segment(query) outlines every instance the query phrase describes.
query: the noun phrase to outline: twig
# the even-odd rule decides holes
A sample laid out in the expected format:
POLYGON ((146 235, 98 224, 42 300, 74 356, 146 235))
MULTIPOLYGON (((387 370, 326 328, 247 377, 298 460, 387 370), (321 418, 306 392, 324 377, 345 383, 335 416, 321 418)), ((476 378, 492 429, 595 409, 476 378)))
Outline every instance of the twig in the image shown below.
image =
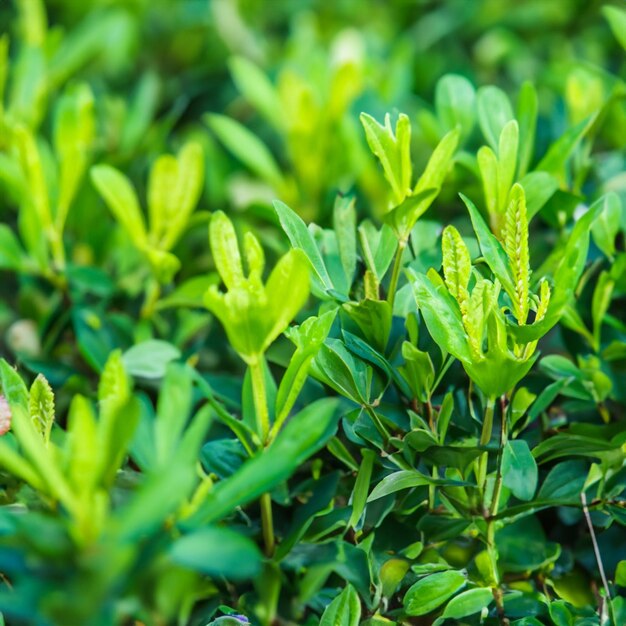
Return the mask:
POLYGON ((601 621, 604 621, 605 615, 605 607, 608 607, 608 613, 612 626, 617 626, 611 599, 609 584, 605 573, 599 548, 588 509, 586 495, 583 490, 581 493, 581 500, 584 514, 590 534, 596 560, 598 566, 601 579, 605 592, 606 596, 605 600, 600 607, 600 613, 601 621))

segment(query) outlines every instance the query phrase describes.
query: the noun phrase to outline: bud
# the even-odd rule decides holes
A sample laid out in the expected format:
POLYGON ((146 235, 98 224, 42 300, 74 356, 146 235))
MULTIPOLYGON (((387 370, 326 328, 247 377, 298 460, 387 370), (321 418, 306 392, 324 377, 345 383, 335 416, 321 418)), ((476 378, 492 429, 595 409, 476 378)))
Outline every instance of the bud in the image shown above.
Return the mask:
POLYGON ((10 407, 6 398, 2 395, 0 395, 0 436, 4 435, 10 430, 11 426, 11 421, 12 417, 10 407))

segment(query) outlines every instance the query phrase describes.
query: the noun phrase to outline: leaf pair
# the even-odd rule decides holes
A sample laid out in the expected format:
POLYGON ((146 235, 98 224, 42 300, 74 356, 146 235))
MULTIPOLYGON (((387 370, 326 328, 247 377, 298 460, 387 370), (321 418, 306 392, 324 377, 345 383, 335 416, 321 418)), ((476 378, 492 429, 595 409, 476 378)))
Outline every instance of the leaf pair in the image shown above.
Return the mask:
POLYGON ((199 143, 187 142, 176 156, 162 155, 156 160, 150 172, 147 195, 149 219, 149 229, 146 228, 145 220, 133 185, 125 175, 109 165, 99 165, 91 168, 91 177, 94 184, 121 226, 125 229, 136 248, 146 255, 159 282, 168 283, 180 267, 180 262, 170 251, 181 237, 201 194, 204 174, 203 152, 199 143))
POLYGON ((272 343, 286 328, 305 303, 309 294, 309 264, 302 250, 292 249, 279 260, 265 284, 262 277, 265 264, 264 253, 256 237, 248 231, 244 238, 243 250, 247 268, 244 274, 242 258, 233 224, 223 212, 216 212, 212 217, 209 229, 210 244, 216 266, 227 290, 224 294, 214 285, 205 293, 205 305, 222 323, 232 346, 248 364, 257 361, 272 343))
POLYGON ((385 124, 381 125, 369 115, 362 113, 361 119, 371 151, 379 159, 392 192, 392 207, 384 216, 385 222, 392 227, 399 241, 406 241, 417 220, 424 214, 439 193, 444 180, 451 166, 460 136, 460 129, 456 128, 445 135, 434 150, 421 176, 413 188, 410 149, 411 126, 407 115, 401 114, 396 122, 395 134, 392 128, 389 113, 385 118, 385 124))
MULTIPOLYGON (((7 124, 6 135, 15 155, 14 162, 7 160, 3 167, 9 167, 12 174, 7 182, 9 190, 20 204, 19 227, 24 245, 30 256, 36 263, 38 273, 49 275, 51 266, 62 271, 65 266, 65 253, 63 245, 63 234, 68 215, 89 162, 95 139, 95 104, 92 92, 86 84, 78 84, 69 88, 60 96, 54 115, 53 137, 54 159, 50 160, 49 147, 26 123, 12 119, 7 124)), ((10 263, 0 261, 0 265, 16 269, 25 264, 25 255, 13 237, 12 245, 16 259, 10 263)))

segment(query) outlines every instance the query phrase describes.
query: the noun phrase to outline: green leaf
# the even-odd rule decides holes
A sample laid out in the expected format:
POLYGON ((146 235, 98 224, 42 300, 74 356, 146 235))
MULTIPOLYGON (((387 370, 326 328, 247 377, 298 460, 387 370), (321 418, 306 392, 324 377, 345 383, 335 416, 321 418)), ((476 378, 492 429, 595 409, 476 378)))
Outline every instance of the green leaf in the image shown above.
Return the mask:
POLYGON ((271 445, 246 462, 240 469, 227 479, 215 485, 195 514, 183 522, 183 526, 193 528, 218 520, 239 506, 243 506, 261 495, 270 491, 275 486, 286 479, 314 453, 323 447, 336 431, 338 420, 337 408, 338 404, 336 398, 325 398, 311 404, 290 419, 271 445))
MULTIPOLYGON (((47 487, 47 492, 55 499, 61 502, 70 512, 75 513, 77 504, 75 495, 72 491, 57 459, 52 453, 51 449, 46 447, 42 438, 37 431, 24 406, 20 403, 13 404, 9 398, 12 414, 12 430, 20 445, 24 456, 39 475, 41 480, 47 487)), ((6 388, 3 375, 3 388, 7 397, 6 388)))
POLYGON ((626 587, 626 560, 622 560, 617 563, 615 578, 615 583, 622 587, 626 587))
POLYGON ((524 177, 529 167, 533 155, 538 109, 538 99, 536 90, 532 82, 526 80, 522 85, 519 95, 517 110, 517 119, 519 123, 519 143, 517 179, 524 177))
POLYGON ((276 418, 276 424, 275 428, 279 428, 293 406, 307 378, 312 360, 327 337, 336 316, 336 308, 316 317, 310 317, 299 326, 291 327, 285 331, 286 336, 298 347, 290 360, 277 391, 275 412, 276 418))
POLYGON ((378 283, 381 282, 389 267, 396 251, 397 247, 397 240, 392 228, 385 224, 378 231, 370 220, 365 220, 358 226, 358 232, 364 261, 369 271, 375 276, 378 283))
POLYGON ((129 380, 124 367, 123 359, 121 350, 115 350, 109 356, 102 371, 98 387, 98 399, 100 403, 101 412, 105 413, 109 411, 121 406, 126 403, 130 396, 131 388, 129 380))
POLYGON ((246 100, 251 104, 277 129, 282 129, 286 123, 279 95, 267 76, 259 67, 243 56, 233 56, 227 62, 234 81, 246 100))
POLYGON ((105 165, 97 165, 90 169, 92 182, 117 220, 128 233, 136 247, 143 250, 147 245, 147 234, 144 220, 134 188, 126 176, 111 166, 105 165))
POLYGON ((423 578, 411 586, 404 596, 403 603, 406 613, 411 616, 419 616, 429 613, 443 604, 452 596, 465 586, 466 582, 466 576, 460 571, 451 570, 430 575, 423 578))
POLYGON ((204 296, 208 288, 219 283, 219 276, 215 273, 204 276, 197 276, 189 279, 183 282, 167 295, 159 300, 156 306, 158 310, 176 307, 191 308, 204 308, 204 296))
POLYGON ((415 397, 425 403, 429 398, 432 392, 432 388, 435 378, 435 371, 432 361, 428 352, 422 351, 417 348, 409 342, 405 341, 402 345, 402 356, 405 360, 405 364, 399 368, 404 378, 408 383, 415 397))
POLYGON ((457 300, 461 309, 461 313, 463 316, 463 308, 468 306, 469 295, 468 290, 471 273, 471 260, 468 248, 459 233, 454 226, 449 225, 443 230, 442 239, 443 271, 444 271, 445 282, 451 295, 457 300))
POLYGON ((498 209, 501 211, 506 207, 510 191, 515 179, 517 160, 519 137, 519 128, 516 120, 510 120, 503 128, 499 138, 498 157, 498 209))
POLYGON ((561 175, 563 169, 565 164, 576 148, 582 139, 592 126, 596 118, 596 113, 567 130, 558 140, 553 143, 535 169, 538 171, 545 171, 557 176, 561 175))
POLYGON ((429 331, 435 342, 442 349, 464 362, 470 363, 472 359, 470 350, 458 305, 442 283, 435 285, 430 277, 413 272, 411 275, 414 292, 418 306, 423 316, 429 331))
POLYGON ((215 265, 224 284, 229 290, 241 285, 244 280, 243 267, 236 234, 231 220, 221 211, 217 211, 212 215, 209 227, 209 241, 215 265))
POLYGON ((605 270, 600 273, 593 293, 591 310, 592 314, 593 328, 594 349, 598 352, 600 351, 602 325, 605 320, 605 316, 610 306, 615 283, 609 272, 605 270))
POLYGON ((216 526, 209 526, 177 539, 172 545, 169 551, 169 555, 173 562, 211 577, 224 578, 237 581, 251 579, 260 572, 263 558, 261 552, 251 539, 228 528, 216 526))
POLYGON ((356 241, 356 221, 355 198, 351 197, 338 196, 335 202, 333 213, 333 226, 337 237, 337 241, 341 263, 347 280, 347 284, 351 286, 356 269, 357 258, 356 241))
POLYGON ((166 469, 177 448, 191 410, 192 398, 192 385, 191 376, 186 366, 178 363, 168 363, 165 376, 161 384, 161 389, 159 395, 156 419, 154 425, 156 456, 155 462, 166 469))
POLYGON ((602 12, 609 24, 614 35, 624 49, 626 50, 626 10, 617 6, 606 5, 602 8, 602 12))
POLYGON ((325 610, 319 622, 319 626, 358 626, 361 615, 361 604, 357 592, 349 583, 344 589, 328 606, 325 610))
POLYGON ((479 612, 490 605, 494 599, 492 590, 489 588, 475 588, 463 592, 453 598, 447 605, 441 617, 435 623, 442 623, 446 619, 456 619, 469 616, 479 612))
POLYGON ((305 253, 313 271, 313 285, 317 290, 320 295, 335 288, 331 280, 320 252, 314 239, 303 220, 292 210, 285 204, 277 200, 273 203, 282 227, 289 239, 293 247, 300 249, 305 253))
POLYGON ((533 448, 532 454, 540 464, 564 457, 590 457, 601 458, 603 453, 615 451, 619 448, 619 445, 606 440, 587 436, 564 432, 553 436, 543 441, 533 448))
POLYGON ((28 401, 29 395, 25 384, 15 369, 4 359, 0 359, 0 391, 6 398, 11 407, 16 405, 21 406, 26 412, 28 408, 28 401))
POLYGON ((528 174, 521 179, 519 183, 524 189, 526 200, 528 219, 530 221, 550 199, 559 187, 558 179, 547 172, 535 171, 528 174))
POLYGON ((352 510, 348 525, 351 528, 355 528, 363 513, 368 499, 367 495, 369 488, 373 465, 376 458, 376 454, 373 450, 362 449, 362 461, 355 483, 350 500, 352 506, 352 510))
POLYGON ((191 141, 185 144, 176 156, 166 154, 157 158, 150 171, 147 194, 150 219, 150 240, 152 245, 163 251, 168 251, 174 246, 187 226, 188 222, 201 194, 204 175, 204 157, 202 147, 199 143, 191 141))
POLYGON ((91 403, 84 396, 78 395, 73 398, 68 415, 68 435, 67 442, 69 462, 68 475, 75 489, 86 498, 89 499, 98 483, 100 477, 98 464, 100 448, 107 442, 99 441, 97 422, 91 403))
POLYGON ((14 270, 18 271, 22 268, 25 261, 25 254, 17 238, 11 229, 6 224, 0 224, 0 269, 14 270))
POLYGON ((438 194, 449 171, 453 163, 453 159, 458 146, 460 134, 459 128, 455 128, 446 134, 441 140, 433 152, 422 174, 418 180, 413 191, 414 197, 429 190, 436 190, 432 197, 426 196, 414 210, 415 218, 412 222, 408 231, 412 230, 416 220, 424 213, 438 194))
POLYGON ((510 121, 514 119, 512 108, 509 100, 505 93, 500 89, 494 86, 480 87, 477 93, 477 111, 479 124, 485 138, 495 152, 498 150, 498 145, 500 136, 505 125, 510 121))
POLYGON ((497 223, 500 210, 498 188, 498 160, 496 155, 492 149, 486 146, 482 146, 477 153, 477 161, 482 182, 487 212, 493 225, 497 223))
POLYGON ((145 341, 135 345, 125 352, 123 356, 124 367, 127 373, 132 376, 151 379, 156 378, 161 378, 165 375, 166 367, 169 362, 180 358, 181 354, 180 350, 170 343, 157 339, 145 341))
POLYGON ((217 114, 207 114, 205 120, 219 139, 234 156, 240 160, 254 173, 277 190, 285 188, 285 182, 279 167, 267 146, 254 134, 244 126, 235 120, 226 116, 217 114))
POLYGON ((521 326, 511 326, 510 329, 517 341, 527 342, 537 340, 548 332, 559 320, 572 299, 585 266, 589 244, 590 228, 602 208, 598 205, 594 205, 577 221, 568 239, 557 266, 554 272, 554 276, 559 278, 554 283, 547 310, 543 318, 531 325, 521 326))
POLYGON ((592 226, 592 235, 595 243, 611 261, 615 254, 615 240, 620 228, 622 216, 622 210, 620 198, 615 192, 609 192, 593 204, 601 204, 602 209, 592 226))
POLYGON ((463 139, 468 138, 474 126, 476 114, 475 107, 476 93, 474 87, 465 77, 455 74, 446 74, 437 83, 435 93, 435 108, 437 116, 445 130, 453 130, 459 125, 463 139))
MULTIPOLYGON (((436 479, 415 470, 401 470, 385 476, 375 487, 366 501, 370 502, 401 490, 427 485, 463 485, 456 481, 436 479)), ((437 442, 433 438, 434 446, 437 442)))
POLYGON ((393 204, 398 206, 410 192, 412 176, 412 167, 410 153, 411 125, 408 116, 400 114, 396 123, 395 134, 391 126, 391 119, 389 113, 385 117, 384 126, 380 124, 372 117, 365 113, 361 113, 360 119, 365 131, 367 142, 372 152, 380 161, 386 178, 390 185, 393 193, 393 204))
POLYGON ((515 287, 512 297, 514 314, 519 324, 526 324, 529 310, 529 294, 530 272, 528 237, 528 222, 524 190, 519 184, 514 184, 510 194, 510 201, 506 211, 505 222, 503 230, 504 247, 508 258, 515 287))
POLYGON ((520 500, 528 501, 532 499, 536 490, 538 478, 538 471, 535 459, 531 453, 527 443, 523 440, 514 440, 508 442, 504 448, 502 462, 502 468, 503 484, 520 500))
POLYGON ((342 341, 335 339, 328 339, 326 343, 321 347, 312 364, 312 373, 317 378, 357 404, 364 405, 369 404, 369 376, 368 369, 363 361, 354 357, 346 348, 342 341))
POLYGON ((35 427, 42 437, 46 445, 48 444, 53 423, 55 419, 55 411, 54 394, 46 378, 40 373, 35 379, 29 391, 29 413, 35 427))
POLYGON ((349 302, 344 304, 343 307, 360 328, 364 336, 372 345, 376 349, 384 353, 389 337, 392 320, 392 313, 390 305, 387 301, 365 299, 358 303, 349 302))
POLYGON ((95 99, 89 86, 85 84, 78 84, 69 86, 58 101, 55 112, 54 129, 54 138, 55 150, 59 163, 59 188, 55 220, 58 230, 62 232, 70 207, 87 166, 96 133, 95 112, 95 99))
POLYGON ((488 265, 505 290, 509 294, 514 294, 516 290, 511 273, 510 265, 506 254, 500 243, 497 239, 490 231, 488 227, 475 205, 466 197, 462 193, 460 195, 468 209, 474 230, 476 234, 481 251, 488 265))

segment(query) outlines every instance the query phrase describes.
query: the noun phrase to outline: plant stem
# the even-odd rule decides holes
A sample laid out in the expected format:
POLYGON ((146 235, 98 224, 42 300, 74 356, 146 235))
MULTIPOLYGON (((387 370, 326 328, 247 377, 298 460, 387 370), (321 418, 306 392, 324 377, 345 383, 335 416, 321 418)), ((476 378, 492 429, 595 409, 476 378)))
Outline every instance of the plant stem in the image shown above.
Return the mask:
POLYGON ((497 470, 495 483, 490 506, 490 517, 494 517, 498 513, 499 503, 502 487, 502 482, 503 478, 502 471, 503 451, 508 439, 508 435, 507 420, 505 400, 503 398, 501 405, 502 409, 500 442, 498 451, 497 462, 497 470))
MULTIPOLYGON (((259 355, 249 363, 251 378, 256 421, 258 433, 261 439, 261 446, 265 445, 267 441, 270 428, 265 377, 263 356, 259 355)), ((264 540, 266 556, 270 557, 274 554, 275 542, 273 524, 273 518, 271 497, 269 493, 264 493, 260 499, 262 532, 264 540)))
MULTIPOLYGON (((490 442, 492 434, 495 402, 495 397, 488 397, 484 413, 482 430, 479 445, 485 446, 490 442)), ((478 466, 477 477, 478 485, 481 491, 484 491, 484 487, 486 478, 488 459, 488 452, 484 452, 478 460, 478 466)))
MULTIPOLYGON (((594 531, 587 504, 586 495, 583 490, 580 495, 583 508, 584 516, 589 530, 594 552, 600 575, 606 596, 605 601, 608 608, 608 612, 612 626, 617 626, 617 623, 614 608, 612 604, 609 584, 605 572, 599 548, 594 531)), ((601 609, 601 622, 603 612, 601 609)))
POLYGON ((144 300, 140 314, 142 319, 150 319, 154 313, 155 307, 161 294, 161 288, 157 280, 153 278, 151 278, 148 283, 146 288, 144 300))
POLYGON ((271 496, 269 493, 264 493, 260 499, 262 530, 264 539, 266 556, 272 557, 275 549, 275 542, 273 524, 273 518, 271 496))
POLYGON ((489 397, 485 408, 482 431, 479 443, 483 446, 485 446, 490 442, 492 434, 495 402, 495 397, 489 397))
POLYGON ((270 428, 265 381, 265 376, 262 356, 256 356, 249 364, 251 378, 257 428, 259 436, 263 445, 266 443, 270 428))
POLYGON ((402 265, 402 259, 404 251, 406 247, 406 241, 399 239, 394 262, 387 298, 387 300, 393 312, 393 308, 400 272, 402 265))
MULTIPOLYGON (((505 616, 498 570, 498 554, 495 539, 496 520, 494 518, 498 511, 502 487, 502 469, 503 451, 507 441, 508 436, 506 402, 505 395, 501 399, 501 426, 500 439, 497 457, 497 465, 496 476, 488 514, 487 527, 487 549, 489 554, 496 585, 493 591, 494 598, 501 623, 505 625, 509 623, 505 616)), ((492 427, 493 423, 493 408, 494 400, 491 404, 491 422, 490 431, 492 427)), ((490 439, 491 435, 491 431, 488 438, 490 439)))

